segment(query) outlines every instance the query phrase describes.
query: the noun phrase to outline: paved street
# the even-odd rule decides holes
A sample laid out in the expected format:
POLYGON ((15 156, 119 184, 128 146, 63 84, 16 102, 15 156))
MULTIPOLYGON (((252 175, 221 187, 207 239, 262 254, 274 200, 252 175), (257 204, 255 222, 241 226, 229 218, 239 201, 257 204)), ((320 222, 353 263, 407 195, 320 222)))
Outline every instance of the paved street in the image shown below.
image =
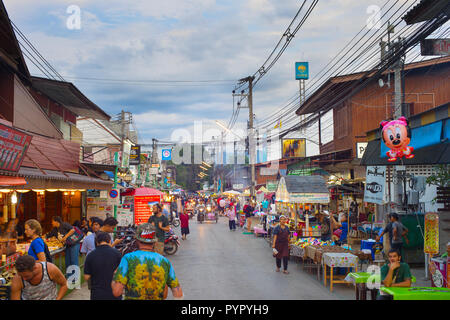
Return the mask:
MULTIPOLYGON (((325 288, 322 281, 318 281, 315 273, 311 274, 302 270, 301 264, 291 259, 289 266, 290 275, 275 272, 275 261, 271 254, 271 249, 266 241, 253 235, 243 234, 243 230, 238 228, 236 232, 230 232, 228 228, 228 220, 221 217, 217 225, 211 222, 199 224, 194 220, 190 220, 190 227, 191 233, 186 241, 182 241, 179 251, 173 256, 169 257, 174 267, 184 292, 185 299, 230 300, 246 299, 265 300, 290 299, 354 299, 353 287, 342 284, 335 285, 333 293, 329 292, 329 287, 325 288)), ((81 290, 76 290, 67 297, 67 299, 89 299, 89 293, 85 285, 81 290)), ((173 298, 169 292, 169 299, 173 298)), ((180 228, 175 231, 179 234, 180 228)))

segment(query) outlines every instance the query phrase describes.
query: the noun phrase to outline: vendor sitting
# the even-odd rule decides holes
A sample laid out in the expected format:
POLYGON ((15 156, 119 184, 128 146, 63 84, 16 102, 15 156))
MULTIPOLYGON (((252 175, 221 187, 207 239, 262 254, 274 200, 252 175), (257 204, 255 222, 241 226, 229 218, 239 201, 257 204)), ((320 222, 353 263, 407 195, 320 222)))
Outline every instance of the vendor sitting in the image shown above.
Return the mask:
MULTIPOLYGON (((400 254, 396 249, 391 249, 388 254, 389 264, 382 265, 381 272, 381 284, 385 287, 411 287, 411 274, 410 269, 408 264, 400 262, 401 258, 400 254)), ((377 299, 378 300, 392 300, 392 297, 389 295, 385 295, 381 292, 377 299)))
POLYGON ((347 218, 347 214, 343 212, 340 216, 339 222, 336 221, 333 215, 329 215, 332 223, 332 227, 335 232, 333 233, 332 240, 337 243, 342 244, 347 242, 348 225, 347 218))

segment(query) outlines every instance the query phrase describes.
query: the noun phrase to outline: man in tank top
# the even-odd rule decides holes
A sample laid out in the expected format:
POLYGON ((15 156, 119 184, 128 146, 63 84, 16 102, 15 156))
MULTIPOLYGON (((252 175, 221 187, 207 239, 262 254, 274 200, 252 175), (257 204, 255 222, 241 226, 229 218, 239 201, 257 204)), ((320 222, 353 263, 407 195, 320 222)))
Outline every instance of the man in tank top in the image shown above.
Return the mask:
POLYGON ((13 278, 11 286, 11 300, 61 300, 64 296, 68 289, 66 279, 62 273, 54 264, 46 262, 37 262, 32 256, 26 255, 18 258, 15 265, 18 274, 13 278), (57 285, 61 286, 57 292, 57 285))

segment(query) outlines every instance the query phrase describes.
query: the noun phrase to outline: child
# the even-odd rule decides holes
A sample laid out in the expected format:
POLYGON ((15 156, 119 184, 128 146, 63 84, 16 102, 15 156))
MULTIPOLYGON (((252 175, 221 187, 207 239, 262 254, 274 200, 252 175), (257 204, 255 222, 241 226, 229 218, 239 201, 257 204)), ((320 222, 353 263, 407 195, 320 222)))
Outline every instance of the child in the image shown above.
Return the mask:
POLYGON ((185 240, 188 233, 189 235, 189 216, 187 213, 186 209, 184 209, 182 213, 180 215, 181 229, 182 239, 185 240))
POLYGON ((235 231, 236 229, 236 222, 235 220, 236 216, 236 212, 234 206, 230 205, 229 205, 226 210, 226 216, 228 216, 229 220, 229 225, 230 231, 235 231))

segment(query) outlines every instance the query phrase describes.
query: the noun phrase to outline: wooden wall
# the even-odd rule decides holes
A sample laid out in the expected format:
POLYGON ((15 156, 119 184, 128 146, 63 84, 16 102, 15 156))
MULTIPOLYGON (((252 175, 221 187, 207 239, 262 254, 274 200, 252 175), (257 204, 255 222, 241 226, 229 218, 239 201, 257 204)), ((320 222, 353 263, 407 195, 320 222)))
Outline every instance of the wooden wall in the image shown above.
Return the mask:
MULTIPOLYGON (((329 150, 323 147, 321 150, 334 151, 352 148, 353 152, 353 157, 356 157, 355 147, 357 142, 367 141, 366 132, 373 130, 378 128, 381 121, 391 118, 393 114, 394 78, 391 74, 391 88, 385 86, 381 89, 376 81, 359 92, 346 101, 340 106, 333 110, 334 128, 334 140, 332 146, 335 150, 329 150)), ((436 65, 431 67, 405 71, 405 103, 411 103, 410 115, 414 115, 426 111, 450 101, 450 63, 444 65, 436 65)), ((382 78, 387 81, 387 75, 382 78)))

